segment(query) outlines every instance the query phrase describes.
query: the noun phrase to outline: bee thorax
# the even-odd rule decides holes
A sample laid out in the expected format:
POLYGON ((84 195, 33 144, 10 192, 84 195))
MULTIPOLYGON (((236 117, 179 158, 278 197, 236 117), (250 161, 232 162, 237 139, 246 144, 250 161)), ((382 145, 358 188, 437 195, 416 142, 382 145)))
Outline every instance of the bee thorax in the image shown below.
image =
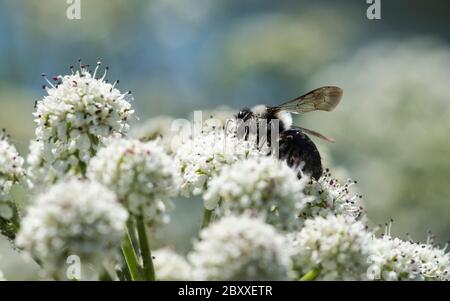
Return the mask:
POLYGON ((262 118, 266 116, 267 114, 267 106, 263 105, 258 105, 254 107, 253 107, 251 111, 253 112, 253 114, 259 118, 262 118))
POLYGON ((280 121, 282 124, 284 130, 290 129, 293 123, 292 117, 290 113, 285 111, 281 111, 276 113, 275 112, 275 117, 280 120, 280 121))

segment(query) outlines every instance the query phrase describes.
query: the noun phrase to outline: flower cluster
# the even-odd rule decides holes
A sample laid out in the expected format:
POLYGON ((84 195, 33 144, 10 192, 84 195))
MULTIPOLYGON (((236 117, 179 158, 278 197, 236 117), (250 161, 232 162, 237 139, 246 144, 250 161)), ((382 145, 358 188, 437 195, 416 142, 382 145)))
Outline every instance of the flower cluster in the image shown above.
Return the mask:
POLYGON ((24 160, 18 153, 15 147, 8 142, 8 138, 3 129, 0 133, 0 200, 5 200, 7 197, 13 184, 17 183, 24 177, 25 173, 23 166, 24 160))
POLYGON ((48 180, 53 181, 65 175, 84 175, 88 163, 90 159, 104 143, 104 139, 114 135, 124 135, 128 130, 128 120, 134 112, 129 101, 132 95, 128 92, 123 94, 116 88, 117 80, 113 85, 105 80, 106 70, 103 76, 97 78, 97 74, 100 64, 99 62, 93 74, 89 72, 87 66, 81 66, 81 70, 73 71, 71 75, 54 77, 55 85, 48 80, 49 85, 46 89, 48 95, 42 100, 36 102, 35 121, 37 125, 36 132, 36 141, 30 159, 32 170, 37 169, 32 175, 36 182, 39 178, 37 174, 50 172, 52 176, 48 180), (40 172, 41 167, 44 171, 40 172))
POLYGON ((192 270, 191 266, 186 259, 172 250, 168 248, 164 248, 152 252, 154 265, 157 277, 157 280, 166 281, 187 281, 192 279, 192 270))
POLYGON ((10 143, 4 129, 0 133, 0 232, 7 238, 12 241, 15 237, 19 224, 19 217, 17 204, 14 203, 10 196, 10 191, 13 185, 21 181, 25 175, 25 171, 23 167, 24 159, 19 154, 14 146, 10 143))
POLYGON ((137 140, 113 139, 107 146, 99 150, 97 154, 90 162, 87 173, 88 177, 101 183, 108 187, 115 192, 118 198, 129 211, 133 215, 143 215, 144 219, 149 223, 156 224, 167 221, 166 211, 172 206, 170 200, 171 197, 176 195, 179 184, 179 179, 177 166, 172 158, 166 154, 163 148, 157 141, 141 142, 137 140))
POLYGON ((216 177, 213 177, 209 183, 208 189, 203 195, 206 208, 211 210, 219 206, 217 213, 219 216, 226 215, 231 213, 238 214, 248 211, 263 217, 267 223, 271 224, 282 230, 296 230, 300 225, 300 221, 298 217, 307 204, 310 199, 303 194, 303 190, 308 179, 304 178, 300 180, 297 177, 297 172, 289 167, 284 161, 281 161, 274 157, 270 156, 266 157, 256 157, 238 161, 229 166, 224 167, 216 177))
POLYGON ((369 248, 372 235, 366 231, 366 226, 361 222, 342 215, 336 216, 331 214, 326 217, 319 216, 305 221, 305 224, 302 230, 292 235, 292 256, 295 268, 299 275, 303 275, 312 270, 316 269, 320 270, 319 279, 324 280, 360 280, 365 278, 368 266, 367 261, 367 257, 369 253, 369 248))
POLYGON ((359 219, 365 217, 364 210, 359 201, 361 195, 352 193, 351 188, 356 182, 349 179, 343 186, 338 180, 332 177, 329 169, 326 169, 321 177, 318 181, 312 180, 305 186, 304 193, 307 195, 313 197, 313 200, 307 203, 307 208, 302 213, 302 217, 306 218, 314 216, 326 216, 331 213, 344 215, 359 219))
POLYGON ((21 228, 16 240, 17 245, 30 253, 32 257, 40 261, 49 275, 59 278, 64 277, 64 273, 68 256, 73 255, 79 256, 82 264, 90 264, 96 267, 100 266, 104 260, 113 256, 123 237, 128 216, 127 212, 117 201, 115 195, 103 186, 97 183, 71 179, 52 186, 47 192, 38 196, 32 206, 28 208, 26 215, 22 221, 21 228))
POLYGON ((404 241, 397 238, 394 238, 389 235, 385 235, 381 238, 374 238, 368 259, 370 266, 367 273, 368 279, 373 280, 385 280, 389 281, 406 280, 449 280, 450 264, 450 258, 448 253, 443 249, 439 249, 429 243, 415 243, 411 241, 404 241))
POLYGON ((414 251, 413 253, 414 244, 408 241, 403 241, 397 238, 393 238, 389 236, 384 236, 383 238, 375 239, 371 249, 371 252, 368 261, 370 265, 367 272, 368 279, 373 280, 385 280, 389 281, 396 280, 418 280, 420 276, 420 271, 416 261, 414 259, 414 251))
POLYGON ((450 254, 446 252, 447 246, 443 248, 435 247, 434 245, 427 243, 416 243, 415 246, 415 260, 420 263, 420 270, 423 280, 441 280, 450 281, 450 254))
POLYGON ((49 278, 65 279, 68 258, 77 255, 82 266, 95 269, 94 277, 102 279, 139 280, 316 280, 450 280, 450 254, 429 240, 425 244, 391 237, 389 225, 384 236, 378 237, 367 226, 367 217, 360 203, 361 196, 353 192, 355 181, 348 180, 344 184, 332 177, 328 168, 317 181, 304 176, 298 179, 298 169, 293 169, 284 161, 269 155, 254 143, 238 138, 236 122, 228 123, 233 113, 224 108, 206 113, 207 120, 196 110, 191 121, 161 116, 150 120, 132 132, 131 138, 127 137, 129 119, 133 114, 129 93, 123 94, 105 80, 106 72, 98 78, 99 63, 92 74, 85 65, 70 75, 56 77, 53 84, 46 77, 48 96, 36 103, 36 139, 30 143, 29 172, 25 173, 22 159, 3 133, 0 133, 0 231, 38 263, 49 278), (204 202, 204 222, 190 252, 184 257, 169 249, 150 250, 147 229, 168 222, 172 201, 179 193, 189 197, 200 195, 204 202), (11 187, 26 175, 30 176, 32 184, 39 187, 22 220, 17 206, 8 197, 11 187), (122 257, 114 255, 122 246, 122 257))
POLYGON ((220 129, 217 129, 204 134, 199 133, 187 141, 178 148, 176 153, 176 157, 179 162, 182 178, 182 183, 181 188, 184 195, 200 194, 206 190, 211 177, 215 175, 225 166, 237 161, 256 155, 259 152, 254 148, 252 144, 238 139, 234 134, 230 134, 220 129))
POLYGON ((277 232, 275 228, 258 219, 243 215, 225 217, 200 232, 200 240, 194 244, 192 253, 188 256, 193 267, 194 279, 199 280, 221 280, 225 281, 236 280, 286 280, 290 278, 291 264, 285 238, 277 232))

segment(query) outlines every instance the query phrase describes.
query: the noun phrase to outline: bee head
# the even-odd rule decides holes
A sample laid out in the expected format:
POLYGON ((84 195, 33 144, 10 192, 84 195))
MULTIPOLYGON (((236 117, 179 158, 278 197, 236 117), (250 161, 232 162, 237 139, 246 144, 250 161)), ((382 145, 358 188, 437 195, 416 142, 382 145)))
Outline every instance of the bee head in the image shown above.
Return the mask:
POLYGON ((242 109, 241 109, 237 115, 236 114, 236 118, 244 121, 248 120, 251 117, 252 113, 250 109, 246 107, 242 109))

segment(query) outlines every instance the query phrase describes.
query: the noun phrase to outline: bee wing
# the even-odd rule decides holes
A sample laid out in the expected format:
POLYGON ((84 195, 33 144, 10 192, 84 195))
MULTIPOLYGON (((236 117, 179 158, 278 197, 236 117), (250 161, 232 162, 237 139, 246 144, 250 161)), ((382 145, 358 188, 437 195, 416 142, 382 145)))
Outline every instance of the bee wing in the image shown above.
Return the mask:
POLYGON ((279 111, 287 111, 293 113, 302 113, 314 111, 319 110, 328 111, 332 111, 339 103, 341 99, 343 94, 343 90, 336 86, 325 86, 316 89, 306 94, 291 100, 275 107, 271 108, 272 110, 279 111))
POLYGON ((306 133, 311 135, 322 139, 328 142, 333 143, 336 141, 333 138, 329 137, 326 136, 318 132, 305 128, 296 126, 295 128, 297 128, 306 133))

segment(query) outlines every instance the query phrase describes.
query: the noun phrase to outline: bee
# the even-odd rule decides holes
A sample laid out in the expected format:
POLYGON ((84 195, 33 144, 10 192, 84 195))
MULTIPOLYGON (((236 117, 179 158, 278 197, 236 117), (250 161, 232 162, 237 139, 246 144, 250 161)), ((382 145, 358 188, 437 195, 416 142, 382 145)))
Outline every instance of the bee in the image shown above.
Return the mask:
MULTIPOLYGON (((305 113, 319 110, 324 111, 332 111, 339 103, 343 94, 343 90, 335 86, 324 86, 274 107, 263 105, 258 105, 251 109, 247 108, 243 108, 236 116, 239 122, 238 131, 238 137, 248 140, 252 130, 249 125, 249 121, 254 121, 256 126, 253 130, 258 145, 265 144, 271 147, 273 136, 271 132, 274 128, 277 132, 275 133, 279 148, 278 153, 280 159, 285 160, 289 166, 295 168, 302 167, 303 174, 310 176, 318 181, 323 172, 320 153, 315 145, 308 135, 314 136, 329 142, 335 142, 332 138, 327 137, 315 131, 293 125, 292 117, 291 113, 296 114, 305 113), (275 128, 272 125, 274 120, 279 122, 275 128), (261 138, 261 128, 266 135, 261 138)), ((301 177, 301 171, 298 176, 301 177)))

